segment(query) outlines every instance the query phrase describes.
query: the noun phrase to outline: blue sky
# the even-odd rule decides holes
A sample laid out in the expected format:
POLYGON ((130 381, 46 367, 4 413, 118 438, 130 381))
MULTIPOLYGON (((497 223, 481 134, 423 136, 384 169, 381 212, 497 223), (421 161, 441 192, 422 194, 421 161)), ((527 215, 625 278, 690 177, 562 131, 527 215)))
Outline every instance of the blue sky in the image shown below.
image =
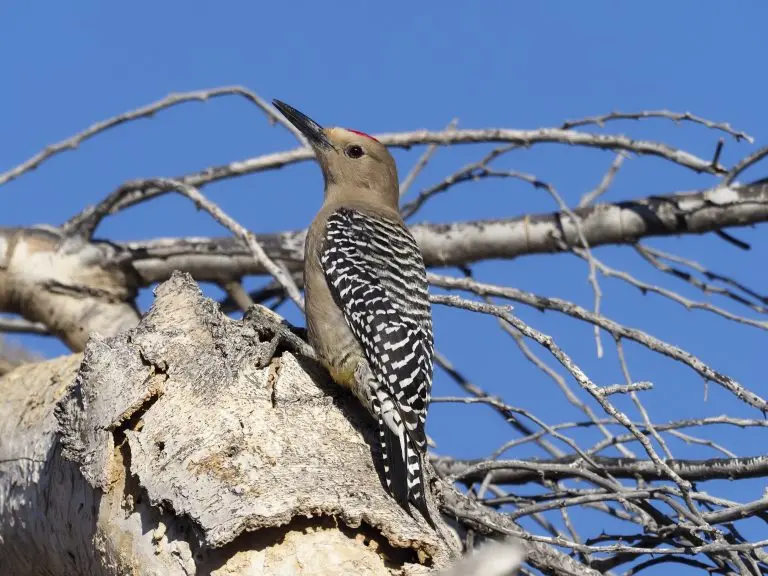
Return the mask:
MULTIPOLYGON (((0 61, 4 86, 0 93, 0 171, 14 166, 45 146, 100 120, 174 92, 240 83, 269 99, 280 98, 325 124, 338 124, 371 132, 442 128, 455 116, 461 127, 535 128, 613 110, 667 109, 692 112, 751 133, 760 147, 768 141, 764 73, 759 67, 768 46, 764 29, 768 5, 682 1, 631 3, 488 3, 480 7, 457 2, 320 3, 295 2, 282 10, 277 3, 134 2, 127 4, 86 1, 75 3, 4 3, 0 10, 0 61)), ((0 225, 58 224, 130 178, 176 175, 295 146, 290 134, 269 126, 260 111, 241 99, 227 98, 185 105, 109 132, 3 187, 0 225)), ((732 324, 705 312, 693 312, 610 279, 602 279, 604 313, 687 349, 766 397, 765 331, 732 324)), ((498 330, 493 320, 451 310, 436 309, 437 346, 477 384, 552 423, 581 418, 549 381, 521 357, 513 341, 498 330)), ((304 165, 211 185, 204 192, 254 232, 306 227, 321 200, 321 177, 315 164, 304 165)), ((759 417, 710 384, 706 401, 701 379, 690 370, 627 343, 626 351, 633 380, 652 380, 657 388, 641 396, 655 421, 724 413, 759 417)), ((519 182, 493 182, 458 186, 413 219, 437 221, 513 216, 556 209, 548 194, 519 182)), ((523 258, 477 266, 477 277, 591 305, 586 265, 570 255, 523 258)), ((571 204, 599 182, 613 158, 612 153, 546 146, 508 156, 498 167, 528 171, 550 181, 571 204)), ((747 253, 714 237, 654 239, 648 244, 693 258, 766 293, 767 227, 733 231, 753 248, 747 253)), ((227 233, 183 199, 170 196, 107 220, 97 235, 122 240, 184 235, 221 235, 227 233)), ((441 453, 483 457, 512 435, 507 425, 483 406, 434 406, 428 427, 441 453)), ((517 306, 520 317, 553 336, 599 385, 623 382, 614 350, 605 334, 606 357, 597 360, 591 326, 517 306)), ((625 163, 606 199, 619 200, 711 185, 715 180, 653 158, 632 158, 625 163)), ((720 135, 701 127, 660 121, 612 123, 606 130, 664 141, 709 159, 720 135)), ((594 252, 607 263, 696 299, 707 298, 654 270, 625 248, 602 248, 594 252)), ((440 151, 412 189, 414 193, 483 154, 487 147, 463 147, 440 151)), ((762 452, 766 435, 720 428, 705 431, 743 456, 762 452)), ((728 165, 755 148, 726 138, 722 161, 728 165)), ((61 344, 25 336, 19 341, 48 355, 65 353, 61 344)), ((736 498, 758 497, 764 483, 755 481, 720 493, 736 498)), ((716 456, 710 449, 671 442, 675 455, 716 456)), ((437 374, 435 395, 455 395, 458 389, 442 374, 437 374)), ((396 156, 403 176, 420 153, 398 151, 396 156)), ((744 180, 768 176, 768 164, 746 172, 744 180)), ((713 301, 749 317, 751 312, 712 297, 713 301)), ((638 418, 627 398, 615 403, 638 418)), ((152 302, 149 290, 140 297, 144 308, 152 302)), ((285 315, 299 323, 295 309, 284 308, 285 315)), ((591 432, 579 432, 577 439, 595 438, 591 432)), ((515 456, 539 454, 522 448, 515 456)))

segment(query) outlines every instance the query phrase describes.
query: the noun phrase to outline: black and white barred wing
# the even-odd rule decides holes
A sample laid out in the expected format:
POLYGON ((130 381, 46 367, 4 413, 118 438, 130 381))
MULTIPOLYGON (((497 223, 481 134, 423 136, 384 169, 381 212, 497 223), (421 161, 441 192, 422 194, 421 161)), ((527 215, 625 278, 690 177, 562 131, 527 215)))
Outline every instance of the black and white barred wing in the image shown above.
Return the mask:
POLYGON ((408 231, 399 222, 347 209, 340 209, 328 218, 324 243, 320 257, 329 287, 351 330, 361 345, 370 366, 380 385, 376 404, 387 429, 381 434, 394 434, 390 441, 382 437, 383 450, 390 453, 389 463, 393 469, 391 489, 396 492, 400 489, 400 475, 407 474, 407 492, 414 498, 422 495, 419 455, 427 447, 424 427, 431 385, 433 345, 431 316, 423 261, 418 247, 408 231), (400 457, 395 459, 394 435, 398 439, 397 451, 400 457))

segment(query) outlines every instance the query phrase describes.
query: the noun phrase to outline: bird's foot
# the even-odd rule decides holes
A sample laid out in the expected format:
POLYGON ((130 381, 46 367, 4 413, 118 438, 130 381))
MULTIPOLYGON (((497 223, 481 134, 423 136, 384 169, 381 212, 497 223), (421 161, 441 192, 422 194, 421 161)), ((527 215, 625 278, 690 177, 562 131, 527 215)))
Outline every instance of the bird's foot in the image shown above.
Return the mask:
POLYGON ((308 358, 314 360, 316 356, 314 349, 304 339, 306 329, 294 327, 278 314, 263 305, 255 304, 246 311, 243 317, 243 322, 253 328, 261 343, 265 344, 260 355, 259 364, 265 366, 269 363, 279 350, 286 350, 297 356, 308 358))

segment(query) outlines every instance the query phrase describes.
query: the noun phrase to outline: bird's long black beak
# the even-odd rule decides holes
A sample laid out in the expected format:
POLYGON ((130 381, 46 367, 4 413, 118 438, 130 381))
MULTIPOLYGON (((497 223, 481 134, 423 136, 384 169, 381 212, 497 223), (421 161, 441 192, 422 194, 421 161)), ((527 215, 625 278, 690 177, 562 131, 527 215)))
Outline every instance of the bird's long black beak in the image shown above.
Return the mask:
POLYGON ((324 148, 334 148, 326 136, 322 127, 316 122, 301 112, 281 101, 273 99, 273 104, 308 140, 314 146, 324 148))

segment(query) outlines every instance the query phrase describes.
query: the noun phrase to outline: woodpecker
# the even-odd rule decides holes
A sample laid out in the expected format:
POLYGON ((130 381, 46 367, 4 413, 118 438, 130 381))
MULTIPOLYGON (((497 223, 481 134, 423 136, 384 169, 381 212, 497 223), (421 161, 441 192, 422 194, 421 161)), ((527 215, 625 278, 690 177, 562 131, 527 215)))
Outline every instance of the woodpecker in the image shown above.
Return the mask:
POLYGON ((359 131, 335 127, 325 129, 307 116, 283 102, 274 99, 273 104, 307 139, 314 150, 324 177, 324 203, 307 231, 304 267, 307 330, 310 343, 336 383, 351 390, 376 421, 387 489, 408 513, 410 501, 430 525, 434 526, 426 505, 423 463, 426 446, 425 424, 431 389, 434 354, 431 309, 428 297, 425 267, 420 249, 400 216, 398 179, 395 161, 385 146, 373 137, 359 131))

